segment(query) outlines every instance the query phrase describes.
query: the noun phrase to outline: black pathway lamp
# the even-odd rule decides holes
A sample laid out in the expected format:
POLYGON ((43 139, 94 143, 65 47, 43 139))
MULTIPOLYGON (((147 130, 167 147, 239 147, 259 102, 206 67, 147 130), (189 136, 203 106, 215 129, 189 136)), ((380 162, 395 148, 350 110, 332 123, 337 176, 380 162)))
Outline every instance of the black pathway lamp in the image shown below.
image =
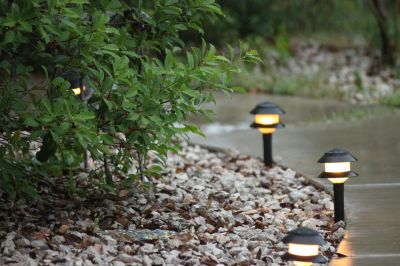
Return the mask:
POLYGON ((273 163, 272 150, 272 135, 276 130, 278 128, 283 128, 284 124, 280 122, 280 116, 286 112, 275 104, 271 102, 264 102, 259 104, 255 108, 251 110, 250 114, 255 115, 254 122, 250 126, 253 128, 257 128, 263 135, 264 160, 265 165, 271 167, 273 163))
POLYGON ((348 178, 358 176, 358 174, 351 170, 351 162, 358 161, 351 153, 346 150, 338 148, 333 149, 328 151, 319 159, 318 163, 324 163, 324 171, 319 176, 319 178, 327 178, 333 183, 334 195, 334 214, 335 222, 344 221, 344 184, 348 178))
POLYGON ((320 254, 320 246, 325 244, 325 242, 321 235, 316 231, 312 229, 305 227, 300 227, 289 232, 288 231, 288 235, 283 238, 283 242, 288 245, 288 252, 284 255, 283 259, 289 261, 293 261, 294 265, 299 266, 310 266, 314 263, 326 263, 327 259, 320 254))
MULTIPOLYGON (((86 79, 83 75, 76 72, 69 71, 62 74, 61 77, 69 82, 71 91, 77 96, 80 96, 83 101, 90 99, 93 94, 93 90, 88 87, 86 79)), ((56 153, 57 148, 56 144, 48 134, 43 137, 43 144, 39 151, 36 154, 36 158, 41 162, 47 162, 50 157, 56 153)), ((85 168, 87 168, 87 155, 85 151, 85 168)))
MULTIPOLYGON (((70 88, 72 91, 76 96, 80 96, 83 101, 87 101, 91 98, 93 94, 93 90, 88 86, 88 83, 84 75, 80 73, 70 71, 63 74, 62 77, 70 83, 70 88)), ((86 150, 84 153, 84 168, 88 170, 88 155, 86 150)))
POLYGON ((60 76, 70 83, 70 88, 72 91, 76 96, 80 96, 82 100, 86 101, 92 97, 93 93, 93 89, 89 88, 85 77, 81 74, 76 72, 69 71, 60 76))

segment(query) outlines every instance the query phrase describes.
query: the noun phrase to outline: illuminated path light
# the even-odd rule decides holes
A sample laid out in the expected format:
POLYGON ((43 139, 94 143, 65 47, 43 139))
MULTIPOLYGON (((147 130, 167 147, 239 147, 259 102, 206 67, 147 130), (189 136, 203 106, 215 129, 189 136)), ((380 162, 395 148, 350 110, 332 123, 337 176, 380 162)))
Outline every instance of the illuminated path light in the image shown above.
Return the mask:
POLYGON ((319 250, 321 245, 325 245, 325 242, 321 235, 316 231, 312 229, 305 227, 300 227, 296 229, 289 232, 287 236, 283 238, 283 242, 288 245, 288 251, 283 258, 288 261, 293 261, 296 266, 310 266, 314 263, 326 263, 327 259, 321 255, 319 250))
POLYGON ((351 170, 351 162, 358 161, 352 154, 345 150, 339 148, 335 148, 325 153, 318 161, 320 163, 324 163, 324 171, 319 176, 319 178, 326 178, 333 183, 334 197, 334 214, 335 222, 344 221, 344 184, 348 178, 358 176, 358 174, 351 170))
POLYGON ((78 73, 74 72, 67 72, 60 76, 70 83, 70 88, 75 95, 80 96, 82 100, 86 101, 92 97, 93 93, 93 89, 89 88, 86 80, 84 76, 78 73))
MULTIPOLYGON (((88 83, 85 77, 85 76, 80 73, 76 72, 68 71, 61 75, 61 77, 68 81, 70 84, 70 88, 75 95, 80 97, 83 101, 87 101, 91 98, 93 94, 93 90, 88 86, 88 83)), ((88 154, 86 150, 84 153, 84 168, 88 170, 88 154)))
POLYGON ((280 122, 280 116, 286 112, 276 104, 269 102, 264 102, 259 104, 251 110, 250 114, 255 115, 254 121, 250 126, 253 128, 257 128, 263 135, 264 160, 265 165, 270 167, 273 165, 272 146, 272 135, 276 130, 278 128, 283 128, 284 124, 280 122))

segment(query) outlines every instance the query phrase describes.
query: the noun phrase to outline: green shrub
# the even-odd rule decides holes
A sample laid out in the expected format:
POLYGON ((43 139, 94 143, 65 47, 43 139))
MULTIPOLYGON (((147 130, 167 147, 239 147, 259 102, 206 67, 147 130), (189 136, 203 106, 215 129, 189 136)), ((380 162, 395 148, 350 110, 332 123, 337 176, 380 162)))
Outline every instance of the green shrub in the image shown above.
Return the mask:
POLYGON ((137 1, 99 0, 56 0, 52 1, 32 0, 20 0, 10 1, 0 0, 0 188, 11 197, 36 195, 32 184, 39 180, 47 180, 51 177, 65 175, 72 179, 80 169, 87 151, 96 163, 89 176, 98 179, 101 186, 112 190, 115 181, 135 180, 143 176, 154 176, 161 170, 160 165, 145 169, 148 152, 152 151, 162 163, 168 151, 174 151, 180 147, 173 142, 176 136, 191 132, 200 133, 197 127, 185 121, 189 114, 206 114, 201 109, 202 104, 213 101, 211 90, 232 91, 228 84, 231 73, 238 71, 233 63, 237 60, 256 60, 255 52, 251 52, 235 59, 233 50, 228 58, 218 55, 214 47, 203 42, 200 48, 188 48, 180 37, 180 33, 190 29, 202 33, 202 25, 205 20, 221 15, 220 7, 211 0, 167 0, 137 1), (72 72, 85 80, 87 89, 91 89, 95 92, 88 101, 84 101, 70 90, 74 82, 65 77, 72 72))
MULTIPOLYGON (((335 35, 339 34, 348 36, 361 35, 368 38, 373 36, 379 38, 377 29, 375 19, 371 11, 369 1, 339 0, 326 0, 322 1, 308 0, 293 0, 289 1, 275 0, 218 0, 218 2, 227 14, 228 18, 224 23, 218 23, 217 28, 213 25, 209 26, 206 36, 212 40, 224 42, 233 38, 252 36, 260 36, 274 43, 275 38, 280 34, 280 29, 283 24, 290 35, 297 34, 315 34, 326 33, 329 35, 335 35)), ((390 6, 394 4, 387 5, 387 12, 395 9, 390 6)))

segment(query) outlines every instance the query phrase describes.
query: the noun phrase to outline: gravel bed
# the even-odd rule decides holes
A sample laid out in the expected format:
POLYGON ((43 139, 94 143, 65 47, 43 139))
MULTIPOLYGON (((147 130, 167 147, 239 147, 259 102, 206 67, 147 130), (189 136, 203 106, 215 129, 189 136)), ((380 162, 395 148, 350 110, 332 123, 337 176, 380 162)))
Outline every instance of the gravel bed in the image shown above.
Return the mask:
POLYGON ((330 195, 310 184, 293 170, 279 167, 265 168, 260 160, 231 151, 226 154, 211 152, 198 146, 184 145, 180 155, 172 154, 168 157, 166 168, 162 179, 153 180, 153 187, 147 190, 139 183, 130 189, 119 189, 115 195, 107 195, 88 185, 81 184, 89 194, 84 200, 64 191, 63 180, 57 180, 53 187, 47 183, 41 186, 41 199, 27 202, 22 200, 13 203, 5 200, 4 195, 0 195, 0 265, 209 265, 287 265, 280 257, 286 252, 286 247, 281 241, 287 232, 300 226, 305 226, 318 230, 328 242, 322 248, 324 256, 331 257, 344 234, 343 223, 333 224, 333 203, 330 195))

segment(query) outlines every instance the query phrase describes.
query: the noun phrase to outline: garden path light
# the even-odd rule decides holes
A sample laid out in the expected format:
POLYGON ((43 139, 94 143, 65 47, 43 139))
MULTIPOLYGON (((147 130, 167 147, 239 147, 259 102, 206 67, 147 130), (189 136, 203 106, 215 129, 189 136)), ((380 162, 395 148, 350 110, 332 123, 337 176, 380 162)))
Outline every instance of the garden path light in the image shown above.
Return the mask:
POLYGON ((344 221, 344 184, 348 178, 358 176, 358 174, 351 170, 351 162, 358 161, 351 153, 346 150, 338 148, 335 148, 325 153, 318 161, 320 163, 324 163, 324 171, 319 176, 319 178, 326 178, 333 183, 334 195, 334 214, 335 222, 344 221))
POLYGON ((254 121, 250 126, 253 128, 257 128, 263 135, 264 160, 265 165, 271 167, 273 163, 272 150, 272 135, 276 130, 278 128, 283 128, 284 124, 280 122, 280 116, 286 112, 275 104, 271 102, 264 102, 259 104, 255 108, 251 110, 251 114, 255 115, 254 121))
POLYGON ((316 231, 312 229, 305 227, 300 227, 289 232, 287 236, 283 238, 283 242, 288 245, 288 251, 283 258, 288 261, 293 261, 296 266, 310 266, 314 263, 326 263, 327 259, 320 254, 320 246, 325 244, 325 242, 321 235, 316 231))

